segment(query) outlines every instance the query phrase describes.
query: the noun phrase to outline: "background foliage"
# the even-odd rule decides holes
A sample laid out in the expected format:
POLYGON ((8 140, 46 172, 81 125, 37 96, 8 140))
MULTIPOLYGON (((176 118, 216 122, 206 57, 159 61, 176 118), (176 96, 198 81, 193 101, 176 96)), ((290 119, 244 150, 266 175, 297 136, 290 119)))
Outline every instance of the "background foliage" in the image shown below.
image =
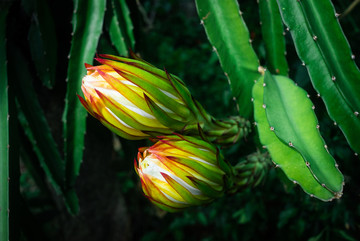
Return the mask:
MULTIPOLYGON (((84 75, 83 59, 91 63, 93 56, 85 56, 92 47, 98 53, 118 54, 119 48, 114 47, 114 32, 110 30, 115 1, 107 1, 106 6, 97 1, 63 1, 25 0, 12 2, 6 24, 9 96, 10 128, 10 240, 204 240, 360 240, 360 178, 358 174, 359 158, 353 154, 340 131, 331 121, 320 98, 313 98, 322 133, 332 154, 338 161, 346 182, 343 198, 327 203, 311 198, 298 187, 287 181, 280 169, 271 168, 265 182, 259 187, 222 198, 207 206, 190 209, 182 213, 168 214, 155 208, 142 194, 138 179, 132 165, 138 147, 150 144, 145 141, 128 141, 115 136, 93 118, 87 118, 84 152, 79 154, 83 163, 75 163, 75 169, 81 167, 77 181, 77 171, 65 174, 64 162, 72 158, 64 155, 62 150, 79 143, 68 143, 64 138, 62 117, 65 108, 75 108, 64 101, 68 85, 67 79, 78 78, 84 75), (79 39, 78 48, 72 49, 75 44, 77 31, 84 31, 99 23, 90 17, 95 11, 105 15, 104 25, 93 38, 99 38, 98 46, 88 46, 85 39, 79 39), (80 23, 75 17, 89 14, 88 22, 80 23), (17 175, 20 180, 20 194, 17 190, 17 175), (65 180, 64 175, 72 176, 65 180)), ((194 1, 142 0, 144 1, 127 1, 134 27, 135 49, 146 61, 177 75, 186 82, 195 98, 200 101, 208 112, 216 117, 236 115, 237 111, 227 80, 219 64, 217 54, 213 52, 197 14, 194 1)), ((262 64, 265 64, 265 46, 259 23, 259 9, 255 0, 241 0, 240 5, 244 19, 248 26, 253 46, 262 64)), ((316 96, 306 72, 296 54, 290 35, 285 34, 289 76, 312 96, 316 96)), ((355 55, 360 57, 360 16, 354 11, 339 20, 355 55)), ((234 164, 255 150, 255 129, 246 141, 223 150, 230 161, 234 164)), ((333 0, 337 12, 343 12, 352 1, 333 0)))

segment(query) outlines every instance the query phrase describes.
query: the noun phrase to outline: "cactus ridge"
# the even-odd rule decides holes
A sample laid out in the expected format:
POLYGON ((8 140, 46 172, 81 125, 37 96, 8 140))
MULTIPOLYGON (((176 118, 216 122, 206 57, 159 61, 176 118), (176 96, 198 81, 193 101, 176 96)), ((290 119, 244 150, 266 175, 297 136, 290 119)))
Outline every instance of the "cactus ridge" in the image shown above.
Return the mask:
POLYGON ((237 100, 240 116, 247 118, 251 116, 253 109, 250 101, 251 95, 251 90, 255 80, 261 75, 258 72, 259 61, 252 47, 249 32, 240 12, 238 1, 234 0, 210 0, 196 0, 197 11, 201 19, 201 23, 204 27, 209 40, 213 47, 214 52, 218 55, 220 63, 229 82, 233 95, 237 100))
POLYGON ((338 169, 335 165, 335 161, 325 148, 326 146, 321 136, 318 128, 316 128, 318 122, 314 111, 314 107, 307 95, 306 91, 301 88, 296 86, 290 79, 282 76, 276 76, 272 77, 268 70, 264 79, 264 102, 267 106, 266 113, 269 123, 275 133, 283 142, 287 143, 301 154, 306 162, 306 166, 310 169, 316 179, 323 185, 334 193, 341 192, 342 188, 343 177, 338 169), (331 173, 332 178, 328 178, 331 173))
POLYGON ((359 71, 351 57, 351 51, 337 20, 334 12, 333 7, 329 1, 313 1, 315 0, 302 1, 278 0, 278 2, 283 20, 289 29, 292 35, 298 55, 307 68, 310 78, 315 89, 324 102, 330 117, 340 128, 347 140, 350 146, 356 153, 360 153, 360 138, 357 137, 360 132, 360 119, 358 116, 359 111, 360 95, 359 85, 360 75, 359 71), (331 17, 328 13, 334 13, 331 17))
POLYGON ((313 33, 313 36, 317 37, 316 42, 331 73, 332 79, 339 88, 345 98, 354 111, 360 111, 360 83, 359 85, 360 77, 360 73, 358 68, 353 60, 350 47, 341 28, 335 12, 334 7, 330 1, 319 1, 314 0, 310 1, 300 1, 300 5, 313 33))
MULTIPOLYGON (((75 94, 80 92, 81 81, 86 72, 83 68, 84 63, 92 61, 102 31, 103 21, 105 13, 105 0, 98 1, 94 0, 87 1, 81 0, 74 0, 74 11, 72 21, 73 29, 71 47, 68 57, 69 59, 67 75, 67 88, 65 100, 65 107, 62 119, 63 121, 64 145, 64 155, 66 163, 65 172, 66 170, 66 187, 72 188, 75 184, 75 181, 79 173, 83 157, 84 142, 84 138, 86 127, 86 112, 82 105, 75 94), (93 10, 88 12, 88 8, 93 10)), ((72 206, 70 212, 76 214, 79 210, 79 206, 72 206)), ((74 191, 68 195, 76 199, 74 191)), ((73 205, 79 205, 74 202, 73 205)))
POLYGON ((107 2, 111 10, 113 10, 109 12, 112 14, 109 24, 108 28, 111 41, 117 50, 120 55, 127 56, 129 55, 129 48, 133 50, 135 43, 133 32, 133 26, 130 17, 130 13, 125 1, 126 0, 112 0, 107 2))
MULTIPOLYGON (((274 106, 276 107, 275 103, 268 103, 264 102, 267 99, 271 99, 266 97, 266 91, 270 91, 274 100, 278 99, 274 95, 273 91, 278 91, 280 87, 268 82, 264 84, 264 79, 263 77, 258 80, 253 89, 253 100, 255 111, 255 120, 257 129, 259 133, 260 141, 269 152, 276 166, 281 168, 290 180, 302 187, 305 192, 324 201, 328 201, 341 196, 343 183, 343 178, 341 174, 338 170, 331 156, 329 157, 327 152, 320 152, 322 156, 314 158, 310 161, 303 157, 311 153, 324 147, 323 144, 310 147, 310 151, 304 150, 300 148, 303 153, 300 153, 296 147, 302 147, 300 143, 296 140, 296 136, 289 137, 286 133, 292 131, 285 125, 292 125, 297 122, 285 124, 283 119, 282 121, 278 113, 287 113, 283 110, 271 110, 274 106), (269 125, 269 111, 273 119, 269 125), (278 115, 280 122, 275 118, 278 115), (321 180, 319 183, 319 175, 321 180), (312 167, 308 164, 311 163, 312 167), (264 109, 264 103, 266 104, 264 109)), ((323 143, 321 137, 316 137, 318 143, 323 143)), ((287 79, 284 77, 278 77, 274 76, 274 78, 287 79)), ((312 104, 307 104, 307 108, 311 108, 312 104)), ((267 79, 272 76, 267 72, 267 79)), ((313 121, 311 121, 310 125, 305 128, 310 128, 313 121)), ((287 93, 281 92, 281 96, 287 93)), ((294 88, 299 88, 292 84, 294 88)), ((314 137, 318 134, 313 135, 310 137, 314 137)), ((290 95, 294 95, 293 91, 290 95)))

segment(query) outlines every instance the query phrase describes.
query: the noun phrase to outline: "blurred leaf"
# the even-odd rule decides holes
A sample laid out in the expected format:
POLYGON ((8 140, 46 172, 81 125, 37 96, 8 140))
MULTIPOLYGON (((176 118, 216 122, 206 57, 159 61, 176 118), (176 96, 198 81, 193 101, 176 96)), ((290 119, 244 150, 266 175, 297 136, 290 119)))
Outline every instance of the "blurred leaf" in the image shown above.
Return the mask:
POLYGON ((322 239, 322 238, 324 231, 320 232, 319 234, 308 239, 308 241, 321 241, 322 239))
POLYGON ((33 81, 27 63, 22 54, 15 46, 11 46, 12 53, 9 58, 9 67, 13 75, 14 73, 13 81, 16 81, 17 86, 21 86, 22 87, 17 89, 16 96, 19 104, 18 107, 22 110, 19 113, 19 119, 27 136, 31 142, 41 164, 48 177, 56 189, 64 183, 64 163, 57 148, 57 146, 52 136, 51 131, 39 102, 39 101, 32 83, 33 81), (18 66, 22 65, 22 71, 18 71, 18 66))
POLYGON ((247 223, 252 219, 253 213, 252 206, 251 204, 247 204, 245 207, 240 209, 233 214, 232 217, 237 219, 239 224, 243 224, 247 223))
MULTIPOLYGON (((43 195, 49 194, 49 190, 46 183, 44 171, 37 160, 35 150, 29 150, 33 147, 29 140, 29 143, 25 142, 25 140, 22 140, 22 142, 20 154, 21 160, 25 167, 27 172, 26 174, 31 177, 40 191, 43 195)), ((24 118, 23 113, 18 113, 21 117, 19 118, 24 118)), ((24 181, 25 184, 28 184, 27 181, 24 181)), ((23 188, 23 185, 21 185, 21 188, 23 188)))
POLYGON ((279 220, 276 227, 281 228, 288 224, 291 219, 297 215, 298 209, 293 207, 287 207, 281 212, 279 216, 279 220))
POLYGON ((204 213, 200 212, 198 212, 198 217, 199 221, 202 225, 207 226, 208 224, 207 218, 204 213))
POLYGON ((357 241, 357 239, 353 238, 351 235, 347 234, 344 230, 336 229, 335 231, 339 236, 345 240, 350 241, 357 241))
MULTIPOLYGON (((33 150, 36 154, 38 160, 47 177, 54 189, 57 193, 60 193, 60 186, 64 183, 59 183, 59 181, 63 180, 63 177, 56 177, 61 179, 57 180, 56 180, 53 175, 52 170, 54 167, 49 167, 47 163, 47 157, 46 159, 44 155, 49 156, 45 154, 43 154, 42 144, 38 145, 38 142, 34 135, 34 133, 29 122, 26 118, 25 113, 21 110, 21 106, 22 105, 18 104, 18 118, 21 125, 24 131, 24 132, 32 145, 33 150)), ((61 161, 54 164, 59 165, 57 168, 61 168, 59 170, 65 171, 64 170, 64 165, 60 166, 63 162, 60 158, 58 161, 60 160, 61 161)), ((60 174, 64 176, 64 173, 60 174)), ((56 159, 55 157, 54 160, 56 159)))
POLYGON ((39 162, 51 184, 54 189, 59 196, 63 195, 66 207, 68 207, 70 211, 78 206, 77 198, 73 197, 74 190, 65 187, 65 167, 64 162, 61 157, 56 144, 52 136, 51 131, 44 114, 33 86, 32 85, 32 79, 25 59, 19 49, 12 45, 10 49, 11 49, 12 54, 9 59, 9 68, 14 76, 12 78, 17 86, 21 86, 16 93, 18 104, 18 115, 19 121, 25 133, 32 145, 33 149, 37 156, 39 162), (17 71, 18 64, 22 65, 22 71, 17 71))
POLYGON ((32 1, 22 1, 28 4, 32 4, 32 6, 27 6, 28 10, 32 17, 31 25, 29 31, 28 38, 30 47, 30 51, 37 71, 40 79, 42 80, 44 86, 51 88, 55 85, 55 78, 57 59, 57 40, 56 36, 55 27, 52 15, 46 0, 34 0, 32 1))

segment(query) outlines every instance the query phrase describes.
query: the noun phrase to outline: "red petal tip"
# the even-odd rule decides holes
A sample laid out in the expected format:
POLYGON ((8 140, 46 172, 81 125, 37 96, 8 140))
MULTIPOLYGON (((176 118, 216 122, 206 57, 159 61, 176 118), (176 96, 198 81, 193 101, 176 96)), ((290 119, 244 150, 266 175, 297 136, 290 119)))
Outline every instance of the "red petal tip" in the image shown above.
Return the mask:
POLYGON ((94 66, 86 63, 84 63, 86 69, 87 67, 87 69, 92 67, 94 66))

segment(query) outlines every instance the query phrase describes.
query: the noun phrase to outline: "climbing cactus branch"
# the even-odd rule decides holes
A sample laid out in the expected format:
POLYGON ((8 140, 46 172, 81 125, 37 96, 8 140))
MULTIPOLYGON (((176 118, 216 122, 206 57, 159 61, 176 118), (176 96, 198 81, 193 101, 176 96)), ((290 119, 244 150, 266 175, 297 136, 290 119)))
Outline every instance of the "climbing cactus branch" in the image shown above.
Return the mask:
POLYGON ((354 151, 360 154, 360 140, 357 133, 360 133, 360 120, 359 116, 360 102, 360 74, 355 62, 347 41, 336 18, 336 14, 330 1, 300 1, 278 0, 283 20, 292 34, 297 52, 304 65, 307 69, 314 87, 324 101, 330 116, 334 121, 334 124, 339 126, 354 151))
POLYGON ((269 70, 273 73, 284 75, 288 75, 288 66, 287 61, 285 57, 286 52, 283 25, 278 5, 276 1, 268 0, 260 0, 259 5, 260 19, 262 36, 265 44, 266 56, 266 65, 269 70))
POLYGON ((125 0, 112 0, 110 2, 112 11, 112 15, 109 28, 109 34, 112 42, 120 55, 127 56, 129 55, 129 49, 134 49, 135 43, 135 39, 133 33, 133 27, 130 16, 130 13, 125 0))
POLYGON ((322 200, 327 201, 340 197, 342 193, 343 183, 343 177, 331 155, 327 152, 327 147, 322 139, 318 130, 317 121, 313 109, 313 105, 307 96, 306 92, 296 85, 288 78, 281 76, 273 76, 267 71, 265 75, 265 80, 261 77, 253 89, 253 97, 255 112, 255 119, 260 138, 261 143, 268 149, 275 164, 283 170, 290 180, 302 187, 305 192, 322 200))
POLYGON ((251 97, 251 90, 255 80, 261 75, 258 73, 259 61, 251 45, 251 40, 249 37, 249 32, 245 23, 242 18, 238 3, 234 0, 218 0, 214 1, 206 0, 197 0, 196 3, 198 12, 201 22, 204 26, 210 42, 213 46, 214 51, 218 54, 221 65, 229 81, 234 96, 238 102, 240 115, 246 118, 250 117, 252 112, 251 97))
MULTIPOLYGON (((69 57, 67 85, 67 90, 65 102, 65 109, 63 114, 66 169, 66 184, 70 189, 74 186, 76 177, 78 176, 83 155, 86 113, 77 98, 76 93, 80 93, 81 79, 87 73, 83 67, 86 62, 92 62, 98 42, 99 37, 101 33, 105 10, 105 1, 100 1, 92 0, 90 1, 76 0, 74 1, 73 30, 73 38, 69 57)), ((77 214, 78 208, 74 207, 72 211, 77 214)))

